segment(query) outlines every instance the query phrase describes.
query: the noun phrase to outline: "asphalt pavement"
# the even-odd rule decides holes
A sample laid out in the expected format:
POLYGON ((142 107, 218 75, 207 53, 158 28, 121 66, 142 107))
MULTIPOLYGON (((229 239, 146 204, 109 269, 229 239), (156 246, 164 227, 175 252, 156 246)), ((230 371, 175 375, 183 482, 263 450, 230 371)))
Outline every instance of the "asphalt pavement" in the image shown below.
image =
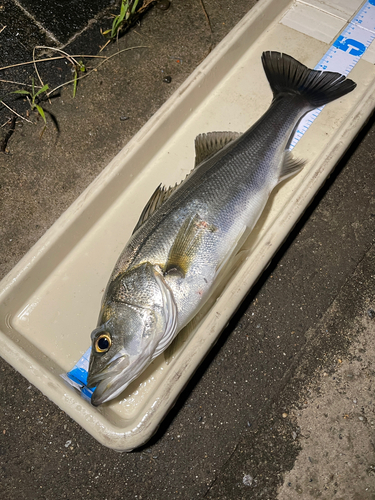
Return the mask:
MULTIPOLYGON (((149 443, 133 452, 121 454, 103 447, 0 357, 0 497, 5 500, 26 499, 178 499, 208 498, 217 500, 306 498, 373 500, 375 496, 375 339, 375 257, 374 234, 375 208, 375 124, 373 115, 250 293, 149 443)), ((14 100, 14 84, 2 84, 1 99, 33 124, 17 118, 6 107, 1 108, 0 197, 0 278, 4 277, 165 101, 255 3, 250 1, 200 0, 173 0, 169 9, 154 4, 129 32, 100 53, 110 55, 125 48, 148 46, 119 53, 78 83, 75 99, 72 85, 62 87, 59 96, 45 103, 47 126, 25 99, 14 100)), ((117 5, 105 4, 65 37, 39 21, 29 37, 23 20, 22 44, 16 44, 15 4, 8 0, 2 4, 4 17, 0 21, 3 66, 32 59, 32 47, 41 44, 60 48, 72 54, 97 54, 106 41, 99 32, 111 24, 110 12, 117 12, 117 5)), ((39 67, 44 83, 56 86, 74 76, 74 67, 65 58, 39 67)), ((32 67, 1 71, 1 79, 30 83, 33 72, 32 67)), ((94 67, 93 59, 83 58, 88 71, 94 67)))

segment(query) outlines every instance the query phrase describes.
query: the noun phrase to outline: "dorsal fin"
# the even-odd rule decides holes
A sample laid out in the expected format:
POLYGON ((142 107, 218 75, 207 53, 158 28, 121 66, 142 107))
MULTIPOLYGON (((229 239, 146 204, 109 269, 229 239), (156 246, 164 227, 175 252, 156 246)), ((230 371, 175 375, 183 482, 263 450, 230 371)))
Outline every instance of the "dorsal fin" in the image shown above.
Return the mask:
MULTIPOLYGON (((205 160, 224 148, 227 144, 238 138, 242 134, 235 132, 211 132, 198 135, 195 140, 195 147, 196 155, 194 169, 205 160)), ((184 181, 183 179, 178 185, 176 182, 175 186, 167 188, 161 184, 156 189, 145 206, 135 227, 132 234, 134 234, 149 218, 172 194, 184 181)))
POLYGON ((212 156, 225 147, 229 143, 233 141, 239 137, 242 133, 232 132, 211 132, 209 133, 204 133, 197 136, 195 140, 195 151, 196 155, 195 162, 195 167, 196 167, 205 160, 212 156))
POLYGON ((175 186, 167 188, 161 184, 158 186, 154 192, 145 206, 135 227, 132 234, 134 234, 144 223, 171 195, 179 186, 181 183, 177 184, 176 182, 175 186))

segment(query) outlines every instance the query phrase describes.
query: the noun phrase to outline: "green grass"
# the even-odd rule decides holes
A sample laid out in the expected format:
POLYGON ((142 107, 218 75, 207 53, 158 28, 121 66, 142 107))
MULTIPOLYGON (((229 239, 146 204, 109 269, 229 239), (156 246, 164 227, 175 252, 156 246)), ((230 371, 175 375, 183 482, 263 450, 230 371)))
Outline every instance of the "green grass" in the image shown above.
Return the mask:
POLYGON ((136 14, 136 10, 139 2, 139 0, 122 0, 119 14, 115 16, 112 24, 112 28, 105 31, 103 31, 103 35, 108 35, 111 40, 113 40, 117 38, 121 30, 132 22, 132 18, 136 14))
POLYGON ((44 109, 35 101, 39 100, 42 93, 47 91, 49 88, 48 84, 44 85, 43 87, 36 91, 35 90, 34 78, 32 78, 32 87, 31 92, 26 90, 18 90, 11 93, 23 95, 27 98, 30 104, 31 110, 36 109, 39 114, 42 118, 46 126, 46 119, 44 109))

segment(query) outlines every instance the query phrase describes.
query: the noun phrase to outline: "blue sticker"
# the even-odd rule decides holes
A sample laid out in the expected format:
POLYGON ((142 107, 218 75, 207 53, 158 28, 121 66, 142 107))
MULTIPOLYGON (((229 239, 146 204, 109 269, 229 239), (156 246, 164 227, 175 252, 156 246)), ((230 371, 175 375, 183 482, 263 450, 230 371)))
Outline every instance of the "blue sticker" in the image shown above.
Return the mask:
POLYGON ((72 369, 68 373, 61 375, 64 380, 79 391, 84 399, 91 401, 91 397, 96 387, 88 388, 87 385, 89 362, 91 351, 91 346, 84 354, 72 369))

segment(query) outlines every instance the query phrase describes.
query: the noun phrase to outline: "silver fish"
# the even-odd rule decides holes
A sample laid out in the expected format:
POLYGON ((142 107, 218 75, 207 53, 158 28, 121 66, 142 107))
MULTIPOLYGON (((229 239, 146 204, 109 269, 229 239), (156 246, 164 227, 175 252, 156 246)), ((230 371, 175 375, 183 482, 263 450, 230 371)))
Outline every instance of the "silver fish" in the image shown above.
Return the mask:
POLYGON ((179 186, 167 189, 159 186, 144 209, 133 234, 118 260, 109 281, 103 299, 97 328, 91 334, 92 348, 89 366, 88 387, 96 387, 91 402, 96 406, 117 397, 150 363, 153 359, 165 350, 177 334, 197 313, 208 297, 218 276, 230 257, 246 238, 259 218, 274 187, 281 181, 295 174, 302 169, 304 162, 294 158, 288 148, 301 118, 310 111, 343 96, 353 90, 357 84, 337 73, 311 70, 290 56, 276 52, 265 52, 262 56, 262 63, 273 93, 272 103, 263 116, 245 133, 216 132, 199 135, 196 139, 196 167, 179 186))

